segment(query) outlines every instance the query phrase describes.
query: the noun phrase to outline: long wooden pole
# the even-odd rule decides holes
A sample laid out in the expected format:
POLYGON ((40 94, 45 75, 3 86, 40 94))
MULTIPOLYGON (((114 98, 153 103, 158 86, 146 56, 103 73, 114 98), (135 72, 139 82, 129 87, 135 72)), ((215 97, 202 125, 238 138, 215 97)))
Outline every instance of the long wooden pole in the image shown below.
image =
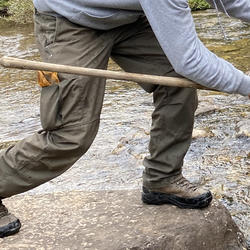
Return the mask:
POLYGON ((133 81, 139 83, 147 83, 167 86, 178 87, 187 87, 199 89, 209 89, 189 80, 184 78, 170 77, 151 75, 143 74, 131 73, 116 71, 104 70, 87 68, 56 64, 47 63, 27 60, 10 57, 2 57, 0 60, 0 65, 1 65, 7 68, 12 68, 30 70, 52 71, 53 72, 73 74, 80 75, 98 77, 102 77, 110 79, 133 81))

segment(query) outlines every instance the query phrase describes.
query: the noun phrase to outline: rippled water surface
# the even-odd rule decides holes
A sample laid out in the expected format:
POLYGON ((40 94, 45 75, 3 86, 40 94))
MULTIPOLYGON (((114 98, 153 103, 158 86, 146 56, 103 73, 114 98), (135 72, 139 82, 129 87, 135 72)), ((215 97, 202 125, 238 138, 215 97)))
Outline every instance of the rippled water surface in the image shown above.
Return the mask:
MULTIPOLYGON (((99 132, 95 141, 90 150, 68 171, 58 178, 29 192, 36 193, 72 190, 129 189, 141 188, 142 160, 147 154, 148 137, 151 123, 150 118, 152 110, 152 96, 147 94, 133 83, 108 80, 106 93, 99 132)), ((214 92, 200 91, 200 107, 197 112, 195 126, 196 130, 207 130, 207 137, 195 138, 185 159, 184 174, 193 181, 203 184, 212 189, 216 197, 225 204, 246 236, 250 241, 250 200, 249 137, 237 134, 237 129, 239 122, 249 121, 250 112, 248 98, 237 95, 230 95, 214 92)), ((36 76, 34 72, 13 70, 0 68, 0 150, 8 146, 40 129, 39 116, 39 88, 36 83, 36 76)), ((237 67, 244 71, 250 71, 250 26, 237 20, 222 17, 222 22, 228 40, 224 40, 216 14, 212 11, 194 12, 197 30, 202 41, 214 52, 233 63, 237 67)), ((0 56, 4 55, 35 60, 40 60, 34 41, 32 26, 17 27, 0 20, 0 56)), ((110 62, 110 69, 118 70, 116 65, 110 62)))

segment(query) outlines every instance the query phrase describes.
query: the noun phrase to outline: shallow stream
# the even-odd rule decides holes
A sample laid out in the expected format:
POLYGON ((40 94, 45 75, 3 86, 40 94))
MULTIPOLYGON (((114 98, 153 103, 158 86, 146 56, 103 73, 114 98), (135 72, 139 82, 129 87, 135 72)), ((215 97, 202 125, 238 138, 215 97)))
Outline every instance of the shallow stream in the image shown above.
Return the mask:
MULTIPOLYGON (((108 80, 106 93, 99 132, 94 143, 88 152, 71 169, 61 176, 31 191, 29 194, 75 190, 128 189, 141 188, 142 160, 147 154, 152 107, 152 96, 146 93, 135 84, 118 81, 108 80)), ((250 114, 249 101, 246 97, 206 91, 199 91, 200 105, 196 115, 195 130, 206 134, 195 137, 185 160, 184 174, 192 181, 203 184, 214 192, 215 196, 223 202, 229 210, 235 220, 250 242, 250 173, 249 160, 250 156, 249 129, 249 120, 250 114), (242 122, 245 129, 241 134, 242 122)), ((40 129, 39 114, 39 88, 36 83, 36 76, 34 72, 13 70, 0 68, 0 150, 8 146, 40 129)), ((243 71, 250 71, 250 26, 237 20, 222 16, 222 23, 228 40, 223 40, 223 35, 215 12, 210 11, 195 12, 194 16, 198 33, 203 42, 213 51, 231 62, 243 71)), ((35 60, 39 60, 38 52, 35 45, 32 26, 14 26, 5 22, 0 19, 0 56, 4 55, 35 60)), ((118 70, 117 66, 111 62, 110 69, 118 70)))

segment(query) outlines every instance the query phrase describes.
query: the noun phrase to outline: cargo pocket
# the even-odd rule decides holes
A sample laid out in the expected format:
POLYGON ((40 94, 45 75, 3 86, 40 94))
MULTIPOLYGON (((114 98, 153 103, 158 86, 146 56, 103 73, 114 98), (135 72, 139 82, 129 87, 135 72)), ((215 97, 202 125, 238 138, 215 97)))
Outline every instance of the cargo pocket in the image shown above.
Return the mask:
POLYGON ((54 130, 61 126, 62 125, 62 121, 61 108, 62 107, 61 102, 61 90, 60 86, 56 84, 52 84, 52 85, 45 87, 43 87, 41 91, 40 108, 40 113, 42 128, 45 130, 54 130))

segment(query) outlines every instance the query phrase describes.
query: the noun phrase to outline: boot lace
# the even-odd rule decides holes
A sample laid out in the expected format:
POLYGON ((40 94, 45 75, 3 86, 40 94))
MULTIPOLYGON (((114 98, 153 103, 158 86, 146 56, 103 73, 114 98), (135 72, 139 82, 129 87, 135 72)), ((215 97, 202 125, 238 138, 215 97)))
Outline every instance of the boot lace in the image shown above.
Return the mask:
POLYGON ((186 178, 182 177, 178 180, 177 180, 176 184, 179 185, 179 186, 192 191, 196 191, 198 187, 195 185, 189 182, 186 178))

